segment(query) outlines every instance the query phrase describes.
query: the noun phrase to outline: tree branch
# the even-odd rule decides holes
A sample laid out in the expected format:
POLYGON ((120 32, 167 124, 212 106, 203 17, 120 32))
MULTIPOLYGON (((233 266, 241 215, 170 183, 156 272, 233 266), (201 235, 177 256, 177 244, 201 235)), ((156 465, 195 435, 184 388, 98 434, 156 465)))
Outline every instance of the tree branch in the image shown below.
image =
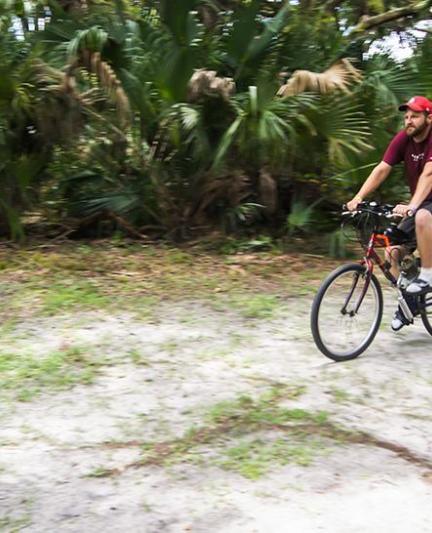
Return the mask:
POLYGON ((363 33, 382 25, 392 22, 401 18, 405 18, 414 15, 416 15, 425 10, 432 5, 432 0, 425 0, 413 3, 405 7, 393 9, 381 14, 373 16, 363 16, 350 33, 350 35, 358 33, 363 33))
POLYGON ((416 31, 423 32, 429 34, 431 34, 432 36, 432 29, 427 29, 415 27, 411 30, 416 31))

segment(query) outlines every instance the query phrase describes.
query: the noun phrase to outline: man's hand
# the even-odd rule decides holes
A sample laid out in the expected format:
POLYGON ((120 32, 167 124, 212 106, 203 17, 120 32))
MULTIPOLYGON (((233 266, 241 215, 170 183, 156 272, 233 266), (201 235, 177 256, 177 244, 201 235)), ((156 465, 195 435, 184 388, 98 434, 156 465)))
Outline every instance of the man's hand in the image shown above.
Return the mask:
POLYGON ((404 205, 406 204, 398 204, 393 208, 393 213, 398 214, 404 217, 407 216, 412 216, 415 212, 417 208, 418 207, 412 204, 404 205))
POLYGON ((358 195, 346 204, 348 210, 351 211, 355 211, 357 208, 358 204, 362 202, 364 200, 358 195))

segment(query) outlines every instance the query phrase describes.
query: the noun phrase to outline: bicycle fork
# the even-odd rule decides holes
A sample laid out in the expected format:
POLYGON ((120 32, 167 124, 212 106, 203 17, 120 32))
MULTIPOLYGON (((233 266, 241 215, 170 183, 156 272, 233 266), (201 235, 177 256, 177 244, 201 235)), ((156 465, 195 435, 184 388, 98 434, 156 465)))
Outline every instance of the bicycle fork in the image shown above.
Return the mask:
POLYGON ((352 285, 347 297, 341 310, 341 314, 345 315, 347 313, 352 317, 356 315, 362 303, 369 286, 371 275, 371 273, 368 269, 365 274, 365 282, 361 292, 358 297, 357 302, 356 302, 353 310, 348 313, 347 309, 347 308, 354 293, 361 275, 359 272, 354 277, 352 285))

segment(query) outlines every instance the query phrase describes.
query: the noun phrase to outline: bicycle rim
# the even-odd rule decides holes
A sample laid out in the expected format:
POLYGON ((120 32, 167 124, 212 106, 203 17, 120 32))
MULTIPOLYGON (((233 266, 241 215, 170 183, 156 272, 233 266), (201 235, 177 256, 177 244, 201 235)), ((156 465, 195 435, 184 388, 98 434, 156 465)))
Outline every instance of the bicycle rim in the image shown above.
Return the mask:
POLYGON ((432 335, 432 293, 428 293, 425 295, 420 296, 420 305, 422 309, 421 314, 421 318, 424 326, 428 333, 432 335))
POLYGON ((311 319, 312 331, 316 344, 323 354, 336 361, 342 361, 352 359, 361 354, 370 345, 378 330, 382 317, 383 305, 382 292, 378 281, 374 275, 365 275, 365 267, 358 264, 354 264, 341 267, 329 275, 320 288, 313 303, 311 319))

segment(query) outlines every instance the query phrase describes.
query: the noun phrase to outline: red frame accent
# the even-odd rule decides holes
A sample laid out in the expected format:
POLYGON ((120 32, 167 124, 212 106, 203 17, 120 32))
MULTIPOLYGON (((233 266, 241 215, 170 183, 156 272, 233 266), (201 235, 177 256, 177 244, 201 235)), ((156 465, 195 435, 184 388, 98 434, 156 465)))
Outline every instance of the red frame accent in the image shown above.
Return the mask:
POLYGON ((387 236, 380 233, 373 232, 367 245, 365 248, 365 255, 361 263, 362 264, 366 265, 367 272, 371 274, 373 273, 374 265, 375 263, 380 269, 384 275, 392 284, 392 285, 396 286, 397 282, 396 278, 390 273, 389 269, 384 261, 380 257, 375 250, 375 246, 383 247, 383 246, 387 247, 391 246, 390 240, 387 236), (384 245, 381 243, 385 243, 384 245))

